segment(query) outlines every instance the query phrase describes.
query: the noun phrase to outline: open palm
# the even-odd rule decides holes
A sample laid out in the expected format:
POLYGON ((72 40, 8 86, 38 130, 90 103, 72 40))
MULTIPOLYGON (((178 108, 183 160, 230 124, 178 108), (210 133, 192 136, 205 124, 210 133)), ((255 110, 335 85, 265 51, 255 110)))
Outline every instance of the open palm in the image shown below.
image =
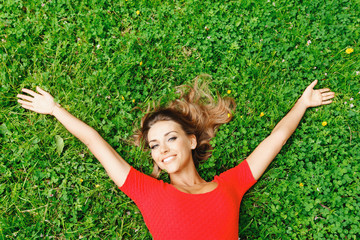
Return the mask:
POLYGON ((54 108, 56 104, 53 97, 48 93, 40 88, 41 87, 36 87, 36 90, 40 93, 37 93, 31 90, 27 89, 22 89, 22 91, 30 95, 31 96, 20 94, 17 95, 18 99, 19 97, 18 101, 21 105, 23 108, 28 109, 35 112, 43 114, 52 114, 54 108))
POLYGON ((315 90, 313 89, 317 83, 319 81, 315 80, 306 88, 303 94, 300 99, 307 107, 314 107, 328 104, 332 103, 332 98, 334 98, 335 94, 334 92, 331 92, 329 88, 319 89, 315 90))

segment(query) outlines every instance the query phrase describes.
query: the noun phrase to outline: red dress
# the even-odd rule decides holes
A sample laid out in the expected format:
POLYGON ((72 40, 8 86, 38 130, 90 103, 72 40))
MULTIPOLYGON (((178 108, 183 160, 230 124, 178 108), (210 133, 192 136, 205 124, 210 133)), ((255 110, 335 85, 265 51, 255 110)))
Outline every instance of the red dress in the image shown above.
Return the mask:
POLYGON ((120 189, 135 202, 142 214, 145 222, 150 232, 155 240, 185 240, 198 239, 238 240, 238 227, 240 203, 244 194, 256 181, 253 176, 246 160, 235 167, 215 177, 213 181, 218 183, 217 188, 210 192, 201 194, 190 194, 179 191, 171 185, 160 180, 155 179, 132 168, 124 184, 120 189))

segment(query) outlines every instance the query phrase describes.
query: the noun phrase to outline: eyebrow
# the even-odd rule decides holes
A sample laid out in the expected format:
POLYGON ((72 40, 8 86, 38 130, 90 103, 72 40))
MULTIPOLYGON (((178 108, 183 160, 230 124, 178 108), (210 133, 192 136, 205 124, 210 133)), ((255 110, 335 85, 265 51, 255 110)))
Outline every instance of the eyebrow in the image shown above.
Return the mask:
MULTIPOLYGON (((167 132, 167 133, 163 135, 166 136, 168 135, 173 132, 179 133, 176 131, 169 131, 171 132, 167 132)), ((148 142, 150 143, 158 140, 154 139, 150 141, 148 142)))

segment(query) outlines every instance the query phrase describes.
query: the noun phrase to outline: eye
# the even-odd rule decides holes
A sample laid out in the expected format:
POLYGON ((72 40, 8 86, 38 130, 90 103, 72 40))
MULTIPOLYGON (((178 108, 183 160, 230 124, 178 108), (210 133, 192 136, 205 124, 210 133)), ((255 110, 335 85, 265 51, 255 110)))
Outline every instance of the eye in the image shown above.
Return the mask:
POLYGON ((177 139, 177 137, 171 137, 171 139, 170 137, 168 141, 173 141, 177 139))
POLYGON ((158 145, 152 145, 154 146, 150 146, 151 151, 152 150, 155 149, 158 145))

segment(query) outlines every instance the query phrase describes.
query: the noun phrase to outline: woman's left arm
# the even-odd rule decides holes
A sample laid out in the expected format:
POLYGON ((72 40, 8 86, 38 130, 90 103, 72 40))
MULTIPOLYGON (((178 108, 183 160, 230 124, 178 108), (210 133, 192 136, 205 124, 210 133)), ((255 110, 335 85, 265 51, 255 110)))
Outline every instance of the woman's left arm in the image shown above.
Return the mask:
POLYGON ((247 161, 255 179, 258 180, 272 161, 280 151, 282 147, 294 132, 307 109, 307 108, 330 104, 336 93, 330 91, 328 88, 315 90, 313 89, 317 83, 317 79, 307 87, 302 95, 291 110, 288 113, 275 127, 270 135, 258 145, 258 147, 248 156, 247 161))

